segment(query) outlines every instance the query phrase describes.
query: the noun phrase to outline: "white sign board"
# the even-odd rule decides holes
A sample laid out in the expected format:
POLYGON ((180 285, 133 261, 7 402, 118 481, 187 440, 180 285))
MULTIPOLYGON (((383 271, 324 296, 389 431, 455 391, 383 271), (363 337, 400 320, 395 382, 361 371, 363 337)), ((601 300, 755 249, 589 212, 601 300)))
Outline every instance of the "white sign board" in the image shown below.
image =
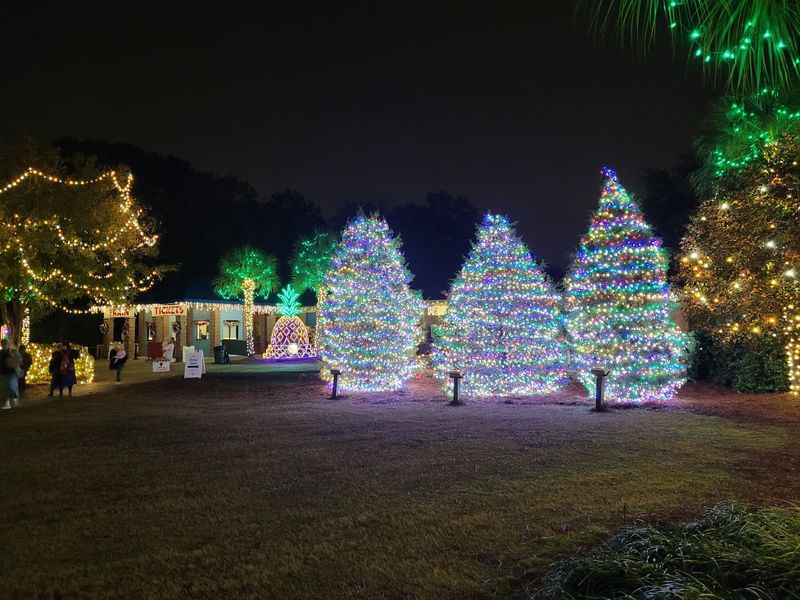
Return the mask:
POLYGON ((170 361, 162 359, 156 359, 152 361, 152 373, 168 372, 170 371, 171 363, 170 361))
POLYGON ((152 310, 152 314, 157 317, 170 316, 186 316, 186 305, 155 305, 152 310))
POLYGON ((191 353, 185 358, 184 379, 189 378, 196 378, 200 379, 206 370, 203 351, 199 350, 191 353))

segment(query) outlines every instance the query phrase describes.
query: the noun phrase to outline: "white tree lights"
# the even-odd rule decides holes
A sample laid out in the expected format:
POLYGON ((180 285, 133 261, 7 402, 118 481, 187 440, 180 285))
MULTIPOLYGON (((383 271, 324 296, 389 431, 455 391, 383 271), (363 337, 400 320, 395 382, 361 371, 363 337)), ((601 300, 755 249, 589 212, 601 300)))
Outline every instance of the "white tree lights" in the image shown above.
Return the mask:
POLYGON ((398 239, 393 237, 385 221, 377 216, 367 217, 361 215, 348 224, 336 249, 328 272, 323 283, 325 294, 319 310, 319 328, 323 333, 318 343, 323 364, 321 376, 330 381, 330 369, 340 369, 339 386, 341 390, 360 391, 387 391, 399 389, 412 374, 416 366, 415 353, 420 331, 419 324, 423 314, 424 305, 420 296, 408 287, 412 276, 406 267, 398 239))
POLYGON ((593 390, 592 368, 601 367, 611 371, 605 387, 608 400, 619 402, 663 401, 672 397, 685 380, 687 336, 680 332, 670 315, 671 306, 669 285, 666 280, 667 264, 666 254, 644 220, 638 207, 617 180, 616 174, 611 169, 604 169, 605 180, 599 207, 592 219, 588 233, 583 236, 571 271, 565 281, 566 324, 573 352, 574 368, 579 379, 587 389, 593 390))
POLYGON ((487 214, 477 232, 477 239, 460 273, 452 286, 448 301, 448 310, 435 340, 433 360, 436 376, 449 386, 448 372, 456 370, 463 374, 462 387, 464 395, 481 396, 499 396, 550 393, 566 382, 566 349, 560 335, 560 298, 505 216, 487 214))

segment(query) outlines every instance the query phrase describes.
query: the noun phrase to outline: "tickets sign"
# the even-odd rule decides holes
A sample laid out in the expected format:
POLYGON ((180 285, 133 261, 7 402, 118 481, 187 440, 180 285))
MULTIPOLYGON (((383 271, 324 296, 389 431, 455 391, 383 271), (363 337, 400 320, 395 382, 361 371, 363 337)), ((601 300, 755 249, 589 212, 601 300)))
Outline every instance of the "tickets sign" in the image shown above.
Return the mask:
POLYGON ((185 305, 154 305, 152 312, 153 316, 159 317, 170 316, 186 316, 186 309, 185 305))

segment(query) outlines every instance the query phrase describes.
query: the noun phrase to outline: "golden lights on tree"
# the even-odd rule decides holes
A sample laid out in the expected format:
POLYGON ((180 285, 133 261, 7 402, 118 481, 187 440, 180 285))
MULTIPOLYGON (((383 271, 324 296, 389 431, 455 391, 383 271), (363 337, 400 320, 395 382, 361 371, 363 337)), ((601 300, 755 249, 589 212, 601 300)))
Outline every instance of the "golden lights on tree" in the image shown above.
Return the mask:
POLYGON ((684 304, 693 326, 714 333, 718 338, 731 341, 751 339, 758 336, 773 336, 785 344, 792 391, 800 391, 800 320, 800 272, 800 170, 798 166, 800 138, 787 134, 763 146, 762 157, 728 179, 718 188, 716 196, 703 203, 690 224, 682 244, 679 271, 685 285, 684 304))
POLYGON ((84 180, 63 177, 30 167, 0 188, 0 218, 4 226, 0 249, 0 289, 3 295, 3 321, 11 322, 19 341, 23 320, 31 308, 57 309, 71 314, 95 312, 96 306, 124 304, 135 295, 151 288, 159 278, 161 269, 147 265, 147 258, 155 256, 158 239, 132 195, 133 176, 112 170, 84 180))

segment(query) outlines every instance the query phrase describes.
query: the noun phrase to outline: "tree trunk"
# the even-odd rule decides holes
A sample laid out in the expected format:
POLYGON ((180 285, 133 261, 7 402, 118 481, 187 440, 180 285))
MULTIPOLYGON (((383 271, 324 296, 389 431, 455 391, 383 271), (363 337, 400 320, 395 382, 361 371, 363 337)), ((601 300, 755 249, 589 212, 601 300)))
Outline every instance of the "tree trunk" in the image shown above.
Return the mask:
POLYGON ((246 279, 243 283, 242 287, 244 300, 243 309, 243 323, 244 335, 246 343, 246 349, 248 356, 253 356, 255 353, 253 331, 253 307, 255 286, 252 280, 246 279))

